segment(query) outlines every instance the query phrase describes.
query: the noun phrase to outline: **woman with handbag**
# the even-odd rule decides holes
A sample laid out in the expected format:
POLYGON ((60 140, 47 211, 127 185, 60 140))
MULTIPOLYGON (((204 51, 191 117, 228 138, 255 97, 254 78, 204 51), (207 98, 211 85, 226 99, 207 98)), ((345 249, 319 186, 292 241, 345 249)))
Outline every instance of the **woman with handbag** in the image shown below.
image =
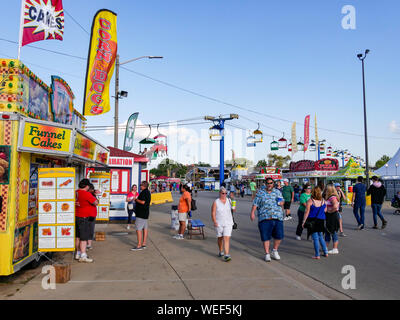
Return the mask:
POLYGON ((327 206, 326 219, 325 240, 327 245, 328 246, 332 237, 333 245, 333 249, 328 252, 331 254, 339 254, 338 247, 339 242, 338 237, 338 232, 340 228, 339 200, 339 196, 333 184, 328 184, 324 193, 326 201, 327 206))
POLYGON ((134 184, 131 188, 130 192, 128 194, 126 199, 127 205, 128 217, 127 228, 129 231, 133 214, 135 210, 136 204, 135 200, 139 195, 139 193, 137 191, 137 185, 134 184))
POLYGON ((320 244, 325 257, 328 257, 328 251, 323 235, 324 230, 325 232, 325 213, 327 209, 326 204, 322 196, 321 188, 317 187, 313 187, 311 194, 311 198, 307 202, 303 220, 302 227, 307 229, 313 240, 315 255, 311 258, 316 259, 320 259, 320 244))

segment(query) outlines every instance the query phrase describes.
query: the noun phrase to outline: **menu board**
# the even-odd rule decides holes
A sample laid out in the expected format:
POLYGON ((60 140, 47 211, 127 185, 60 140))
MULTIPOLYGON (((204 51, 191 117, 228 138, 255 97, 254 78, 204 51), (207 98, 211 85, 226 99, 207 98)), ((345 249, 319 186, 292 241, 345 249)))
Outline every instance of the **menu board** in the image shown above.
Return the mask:
POLYGON ((100 192, 98 197, 99 201, 97 208, 97 220, 104 221, 109 221, 110 193, 110 189, 111 181, 109 172, 89 172, 89 178, 90 182, 94 185, 94 188, 100 192))
POLYGON ((59 251, 74 251, 75 245, 75 168, 38 168, 38 181, 37 185, 38 189, 38 251, 44 252, 59 251))

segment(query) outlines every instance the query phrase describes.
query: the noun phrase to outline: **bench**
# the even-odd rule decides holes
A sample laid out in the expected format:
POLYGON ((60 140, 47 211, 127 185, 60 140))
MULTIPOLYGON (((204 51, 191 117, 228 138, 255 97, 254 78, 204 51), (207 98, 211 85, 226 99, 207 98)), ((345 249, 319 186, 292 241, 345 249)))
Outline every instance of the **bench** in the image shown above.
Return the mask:
POLYGON ((192 235, 202 235, 204 240, 205 238, 204 230, 203 228, 205 227, 204 223, 200 220, 190 220, 188 224, 188 230, 189 238, 192 239, 192 235))

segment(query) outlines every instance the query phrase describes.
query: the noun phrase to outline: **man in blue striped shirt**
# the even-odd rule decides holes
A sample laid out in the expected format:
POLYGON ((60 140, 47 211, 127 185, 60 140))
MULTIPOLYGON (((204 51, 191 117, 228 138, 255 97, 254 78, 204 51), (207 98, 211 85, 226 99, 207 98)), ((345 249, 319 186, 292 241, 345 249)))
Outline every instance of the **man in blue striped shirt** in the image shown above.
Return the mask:
POLYGON ((278 251, 279 246, 284 236, 283 227, 283 205, 284 203, 282 194, 279 190, 274 188, 274 182, 272 178, 268 178, 266 181, 267 186, 262 188, 257 193, 254 199, 250 217, 253 222, 255 219, 255 211, 257 210, 259 232, 263 243, 266 255, 264 260, 268 262, 271 261, 271 257, 276 260, 281 260, 278 251), (272 252, 270 255, 270 241, 272 237, 274 239, 272 252))

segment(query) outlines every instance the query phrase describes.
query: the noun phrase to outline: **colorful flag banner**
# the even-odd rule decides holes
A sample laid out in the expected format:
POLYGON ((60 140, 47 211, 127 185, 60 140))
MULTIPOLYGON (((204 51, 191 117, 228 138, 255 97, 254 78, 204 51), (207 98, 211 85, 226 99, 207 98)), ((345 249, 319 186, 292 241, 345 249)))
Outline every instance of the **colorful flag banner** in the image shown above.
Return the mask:
POLYGON ((308 115, 305 117, 304 130, 304 151, 306 151, 308 150, 309 140, 309 131, 310 119, 310 115, 308 115))
POLYGON ((94 116, 104 114, 110 110, 110 105, 109 86, 114 70, 117 52, 117 15, 110 10, 102 9, 97 12, 93 20, 89 50, 87 67, 83 108, 83 116, 94 116))
POLYGON ((19 38, 19 49, 23 46, 36 41, 56 39, 59 40, 63 40, 64 26, 64 14, 62 0, 22 0, 21 11, 20 40, 19 38))
POLYGON ((297 152, 297 145, 296 128, 296 122, 293 122, 292 127, 292 155, 297 152))
POLYGON ((124 145, 123 150, 126 151, 131 151, 133 147, 134 136, 135 126, 136 128, 136 123, 138 116, 139 113, 137 112, 131 115, 128 120, 125 133, 124 145))

